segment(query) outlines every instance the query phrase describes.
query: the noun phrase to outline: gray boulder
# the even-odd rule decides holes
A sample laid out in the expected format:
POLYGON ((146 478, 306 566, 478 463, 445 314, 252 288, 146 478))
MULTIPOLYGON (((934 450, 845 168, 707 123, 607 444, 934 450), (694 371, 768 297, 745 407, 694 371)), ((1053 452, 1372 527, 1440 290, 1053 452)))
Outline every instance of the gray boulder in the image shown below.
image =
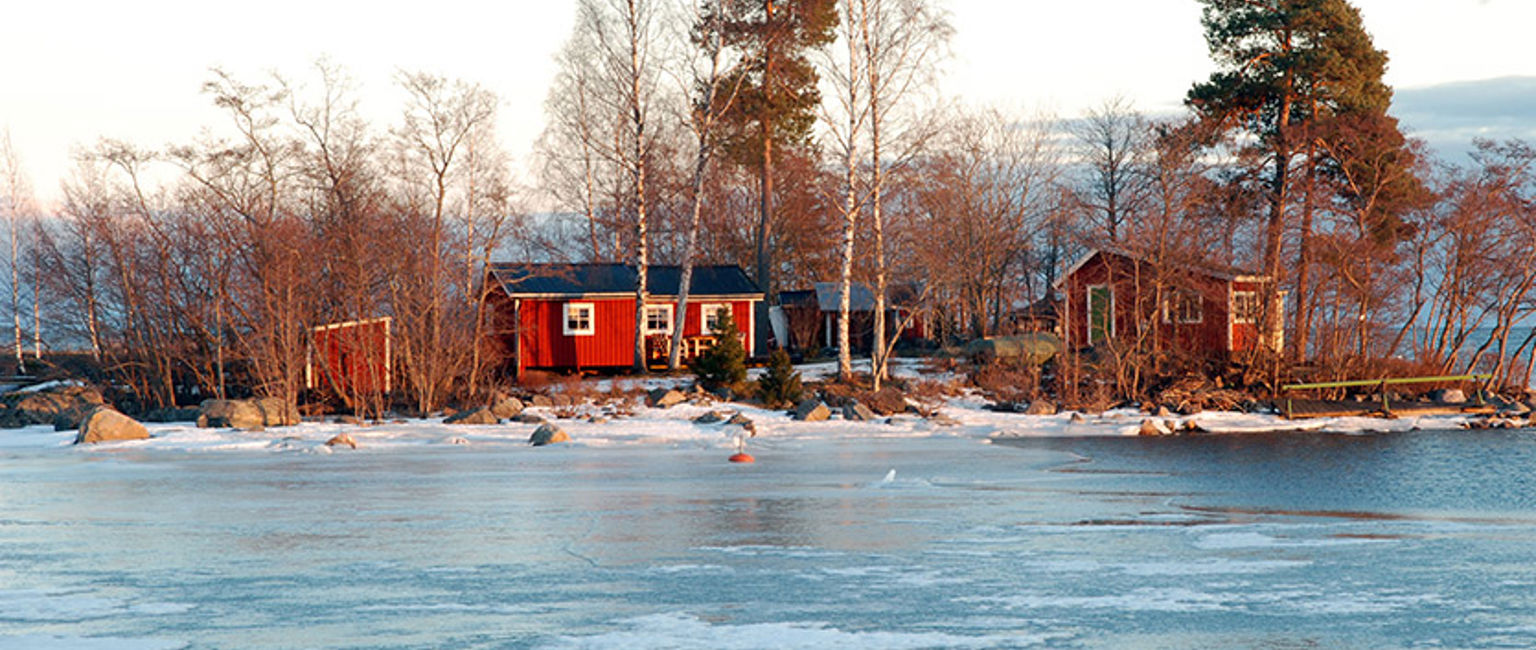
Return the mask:
POLYGON ((80 417, 105 403, 100 393, 94 389, 77 385, 65 384, 42 389, 11 393, 0 397, 0 427, 15 428, 43 424, 56 424, 61 414, 72 414, 77 424, 80 417))
POLYGON ((211 399, 202 402, 196 423, 199 428, 226 428, 253 429, 265 427, 266 415, 252 400, 227 400, 211 399))
POLYGON ((499 424, 500 420, 488 407, 480 407, 471 410, 459 412, 445 419, 444 424, 467 425, 492 425, 499 424))
POLYGON ((546 420, 542 417, 536 414, 527 412, 522 412, 512 418, 514 422, 526 424, 543 424, 546 420))
POLYGON ((843 419, 849 421, 857 421, 861 422, 874 420, 878 417, 872 410, 856 401, 851 401, 843 407, 842 411, 843 419))
POLYGON ((827 406, 819 400, 813 398, 801 402, 794 410, 793 419, 799 421, 824 421, 830 419, 831 413, 827 406))
POLYGON ((85 444, 109 441, 148 439, 150 436, 146 428, 139 422, 109 407, 100 407, 90 414, 80 425, 75 444, 85 444))
POLYGON ((1042 399, 1037 399, 1032 401, 1024 411, 1024 414, 1028 415, 1043 416, 1054 415, 1058 412, 1058 408, 1056 404, 1048 400, 1042 399))
POLYGON ((714 424, 726 421, 726 418, 720 414, 712 411, 699 416, 693 419, 693 422, 699 424, 714 424))
POLYGON ((543 446, 556 443, 567 442, 571 440, 569 436, 564 430, 557 426, 552 424, 546 423, 538 428, 531 436, 529 440, 532 446, 543 446))
POLYGON ((161 423, 184 422, 195 422, 201 413, 199 408, 157 408, 149 411, 143 415, 143 421, 161 423))
POLYGON ((264 426, 294 426, 302 421, 296 405, 280 398, 274 397, 265 397, 254 400, 255 407, 262 413, 264 426))
POLYGON ((1450 389, 1437 389, 1429 394, 1432 400, 1440 403, 1457 404, 1465 403, 1467 400, 1465 394, 1461 389, 1452 388, 1450 389))
POLYGON ((648 393, 646 404, 654 408, 668 408, 687 401, 687 396, 683 393, 674 389, 657 388, 648 393))
POLYGON ((503 419, 509 419, 514 417, 521 413, 525 407, 521 401, 514 397, 509 397, 498 402, 490 407, 490 411, 495 417, 503 419))

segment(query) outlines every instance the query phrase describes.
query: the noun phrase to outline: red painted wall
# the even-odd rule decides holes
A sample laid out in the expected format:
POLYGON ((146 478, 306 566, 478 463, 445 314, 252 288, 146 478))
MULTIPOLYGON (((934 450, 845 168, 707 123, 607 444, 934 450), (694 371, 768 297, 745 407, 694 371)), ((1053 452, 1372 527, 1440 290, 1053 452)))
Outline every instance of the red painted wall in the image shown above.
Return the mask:
MULTIPOLYGON (((1164 322, 1155 287, 1158 277, 1153 267, 1118 256, 1099 254, 1066 279, 1068 340, 1075 346, 1087 346, 1089 317, 1087 300, 1090 286, 1110 285, 1114 293, 1113 314, 1115 337, 1136 336, 1138 311, 1143 317, 1142 327, 1150 328, 1162 348, 1201 354, 1228 353, 1229 283, 1222 279, 1185 272, 1165 274, 1162 280, 1166 283, 1177 283, 1177 288, 1194 291, 1202 297, 1202 317, 1199 323, 1164 322)), ((1175 287, 1165 287, 1166 293, 1175 287)))
MULTIPOLYGON (((635 299, 563 299, 522 299, 520 324, 522 345, 522 367, 527 368, 571 368, 575 369, 631 366, 633 362, 635 327, 635 299), (594 335, 564 335, 564 305, 571 302, 594 304, 594 335)), ((729 303, 738 328, 748 336, 747 341, 751 346, 752 302, 743 300, 732 301, 716 300, 705 297, 690 297, 684 328, 685 337, 708 333, 701 331, 701 309, 704 304, 729 303)), ((652 299, 648 305, 675 304, 674 300, 652 299)))

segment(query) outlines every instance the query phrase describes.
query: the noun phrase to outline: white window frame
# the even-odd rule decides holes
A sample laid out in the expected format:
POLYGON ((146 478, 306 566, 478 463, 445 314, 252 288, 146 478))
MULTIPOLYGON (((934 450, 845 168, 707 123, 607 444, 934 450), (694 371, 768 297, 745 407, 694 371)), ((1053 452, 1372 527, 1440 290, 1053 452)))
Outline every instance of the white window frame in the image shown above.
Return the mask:
POLYGON ((674 305, 665 303, 659 304, 647 304, 645 308, 645 321, 642 325, 645 334, 668 334, 672 333, 675 313, 674 305), (651 328, 651 318, 652 310, 659 310, 664 312, 664 328, 651 328))
POLYGON ((1164 295, 1163 318, 1164 323, 1199 324, 1203 323, 1204 307, 1204 296, 1197 291, 1177 289, 1173 289, 1164 295), (1193 300, 1195 307, 1193 318, 1185 318, 1179 313, 1183 300, 1193 300))
POLYGON ((1262 306, 1258 291, 1244 290, 1233 290, 1232 295, 1232 306, 1231 311, 1233 323, 1242 323, 1247 324, 1256 323, 1262 306), (1238 306, 1246 299, 1250 301, 1252 308, 1251 313, 1244 316, 1238 306))
POLYGON ((595 335, 595 304, 590 302, 568 302, 563 305, 563 332, 565 336, 590 336, 595 335), (572 327, 572 313, 585 311, 586 327, 572 327))
POLYGON ((711 325, 710 320, 711 315, 718 314, 719 312, 729 310, 732 306, 727 303, 705 303, 700 305, 700 335, 709 335, 713 333, 714 329, 711 325))

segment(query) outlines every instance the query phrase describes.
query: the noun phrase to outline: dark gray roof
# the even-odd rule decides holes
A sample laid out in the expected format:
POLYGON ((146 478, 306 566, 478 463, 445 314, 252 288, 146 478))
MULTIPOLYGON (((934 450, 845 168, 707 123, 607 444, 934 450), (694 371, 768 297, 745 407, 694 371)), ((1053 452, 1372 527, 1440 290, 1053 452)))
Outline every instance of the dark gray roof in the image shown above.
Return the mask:
MULTIPOLYGON (((491 274, 509 296, 574 296, 612 294, 632 294, 636 287, 637 274, 634 266, 625 264, 553 264, 493 263, 491 267, 491 274)), ((690 284, 690 296, 750 296, 760 298, 762 293, 739 266, 733 265, 700 266, 694 268, 690 284)), ((681 277, 681 266, 649 266, 647 277, 648 292, 654 295, 677 296, 681 277)))
MULTIPOLYGON (((910 283, 893 283, 887 287, 887 308, 911 307, 917 303, 921 292, 918 286, 910 283)), ((840 311, 840 282, 819 282, 814 284, 814 293, 820 310, 826 312, 840 311)), ((850 312, 868 312, 874 310, 875 297, 872 289, 868 284, 855 282, 850 284, 850 312)), ((788 292, 780 292, 781 301, 788 302, 782 297, 788 292)))

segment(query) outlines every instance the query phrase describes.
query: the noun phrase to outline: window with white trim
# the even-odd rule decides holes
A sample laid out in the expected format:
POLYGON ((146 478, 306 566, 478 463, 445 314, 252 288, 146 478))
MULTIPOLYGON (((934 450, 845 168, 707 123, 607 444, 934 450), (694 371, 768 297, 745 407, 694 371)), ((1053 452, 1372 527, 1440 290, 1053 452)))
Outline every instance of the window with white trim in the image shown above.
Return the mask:
POLYGON ((705 334, 713 333, 722 313, 727 313, 730 309, 730 305, 726 304, 703 304, 701 307, 701 332, 705 334))
POLYGON ((1253 323, 1257 322, 1261 309, 1261 302, 1256 291, 1234 291, 1232 295, 1232 318, 1234 323, 1253 323))
POLYGON ((1199 292, 1186 290, 1171 290, 1164 298, 1164 322, 1188 324, 1197 324, 1203 322, 1203 298, 1199 292))
POLYGON ((648 334, 663 333, 672 333, 673 327, 674 306, 669 304, 647 305, 645 311, 644 333, 648 334))
POLYGON ((564 303, 564 324, 563 331, 565 336, 589 336, 595 334, 595 308, 593 303, 564 303))

